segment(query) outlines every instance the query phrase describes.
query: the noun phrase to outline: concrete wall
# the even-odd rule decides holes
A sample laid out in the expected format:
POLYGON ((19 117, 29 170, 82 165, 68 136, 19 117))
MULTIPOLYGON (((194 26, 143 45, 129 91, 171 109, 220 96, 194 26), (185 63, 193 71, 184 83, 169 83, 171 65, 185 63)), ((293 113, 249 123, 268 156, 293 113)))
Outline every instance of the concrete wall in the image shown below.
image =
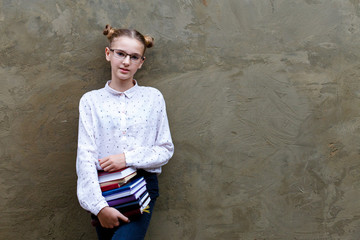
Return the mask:
POLYGON ((303 239, 360 239, 360 128, 360 43, 360 2, 356 0, 182 0, 171 1, 157 0, 79 1, 0 0, 0 239, 97 239, 89 221, 89 216, 78 204, 75 193, 76 189, 75 161, 77 132, 78 100, 84 92, 101 87, 110 76, 109 67, 104 57, 105 38, 101 29, 108 23, 120 27, 132 27, 155 36, 156 46, 149 50, 144 68, 137 75, 140 84, 154 86, 162 91, 166 99, 176 153, 160 177, 161 194, 147 238, 152 240, 171 239, 303 239))

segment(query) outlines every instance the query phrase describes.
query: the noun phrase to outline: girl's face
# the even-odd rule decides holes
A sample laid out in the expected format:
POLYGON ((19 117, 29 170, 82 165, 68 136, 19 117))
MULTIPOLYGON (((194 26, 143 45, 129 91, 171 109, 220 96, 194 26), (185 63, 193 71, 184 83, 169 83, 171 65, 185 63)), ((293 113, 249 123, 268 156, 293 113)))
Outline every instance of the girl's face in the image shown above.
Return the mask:
POLYGON ((124 36, 114 39, 111 44, 111 48, 105 48, 106 58, 111 64, 112 80, 117 81, 121 81, 132 82, 134 76, 138 69, 140 69, 144 61, 143 55, 144 51, 144 47, 142 43, 135 39, 124 36))

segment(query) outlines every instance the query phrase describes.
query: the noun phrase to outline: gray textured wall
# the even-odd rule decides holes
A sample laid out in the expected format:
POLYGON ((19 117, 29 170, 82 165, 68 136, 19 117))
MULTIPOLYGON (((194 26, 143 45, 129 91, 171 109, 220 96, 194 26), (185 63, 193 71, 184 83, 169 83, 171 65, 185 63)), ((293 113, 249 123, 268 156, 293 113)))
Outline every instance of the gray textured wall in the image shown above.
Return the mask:
POLYGON ((170 123, 177 152, 160 177, 161 193, 147 239, 250 239, 342 239, 360 240, 360 163, 359 159, 360 121, 360 43, 360 0, 181 0, 173 1, 157 0, 79 1, 0 0, 0 239, 96 239, 95 233, 89 222, 89 215, 79 207, 75 193, 75 163, 78 111, 78 100, 85 91, 102 87, 110 76, 109 67, 104 57, 105 38, 101 32, 106 23, 121 27, 133 27, 156 38, 156 46, 149 51, 144 68, 137 75, 140 84, 158 87, 166 98, 170 123))

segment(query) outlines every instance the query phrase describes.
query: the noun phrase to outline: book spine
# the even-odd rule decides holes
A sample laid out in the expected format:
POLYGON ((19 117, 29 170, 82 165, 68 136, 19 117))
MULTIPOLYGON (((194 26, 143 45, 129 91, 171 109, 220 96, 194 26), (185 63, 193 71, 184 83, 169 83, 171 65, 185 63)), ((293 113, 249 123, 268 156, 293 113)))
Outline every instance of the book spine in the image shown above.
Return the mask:
MULTIPOLYGON (((124 193, 129 192, 127 193, 132 193, 132 191, 138 187, 140 187, 145 184, 146 184, 145 180, 142 178, 134 180, 134 182, 129 182, 128 184, 124 185, 121 187, 117 188, 102 192, 102 195, 105 196, 115 195, 115 194, 119 193, 119 194, 123 192, 124 193)), ((125 196, 128 196, 130 194, 125 194, 125 196)))
POLYGON ((121 206, 117 207, 115 205, 114 209, 115 208, 122 213, 123 212, 127 212, 132 211, 138 209, 140 209, 141 205, 140 207, 138 203, 135 203, 135 204, 122 207, 121 206))
POLYGON ((111 184, 106 186, 101 186, 101 191, 104 192, 110 190, 115 189, 120 187, 120 184, 116 183, 113 183, 115 184, 111 184))
POLYGON ((130 217, 137 215, 142 214, 142 211, 138 208, 130 211, 124 212, 122 212, 123 215, 129 218, 130 217))
POLYGON ((121 198, 109 201, 108 202, 109 206, 113 207, 114 206, 126 203, 133 201, 137 200, 136 199, 134 195, 131 196, 122 198, 121 198))

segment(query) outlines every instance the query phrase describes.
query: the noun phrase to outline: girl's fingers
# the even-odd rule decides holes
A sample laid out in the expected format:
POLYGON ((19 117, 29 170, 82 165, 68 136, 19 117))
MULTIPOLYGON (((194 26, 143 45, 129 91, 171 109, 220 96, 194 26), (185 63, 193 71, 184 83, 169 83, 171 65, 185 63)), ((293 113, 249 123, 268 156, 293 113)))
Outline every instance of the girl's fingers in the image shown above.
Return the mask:
POLYGON ((119 212, 118 218, 122 221, 127 223, 131 221, 125 216, 119 212))
POLYGON ((100 166, 104 169, 110 165, 109 161, 106 161, 109 159, 103 158, 105 159, 100 159, 99 162, 100 166))

